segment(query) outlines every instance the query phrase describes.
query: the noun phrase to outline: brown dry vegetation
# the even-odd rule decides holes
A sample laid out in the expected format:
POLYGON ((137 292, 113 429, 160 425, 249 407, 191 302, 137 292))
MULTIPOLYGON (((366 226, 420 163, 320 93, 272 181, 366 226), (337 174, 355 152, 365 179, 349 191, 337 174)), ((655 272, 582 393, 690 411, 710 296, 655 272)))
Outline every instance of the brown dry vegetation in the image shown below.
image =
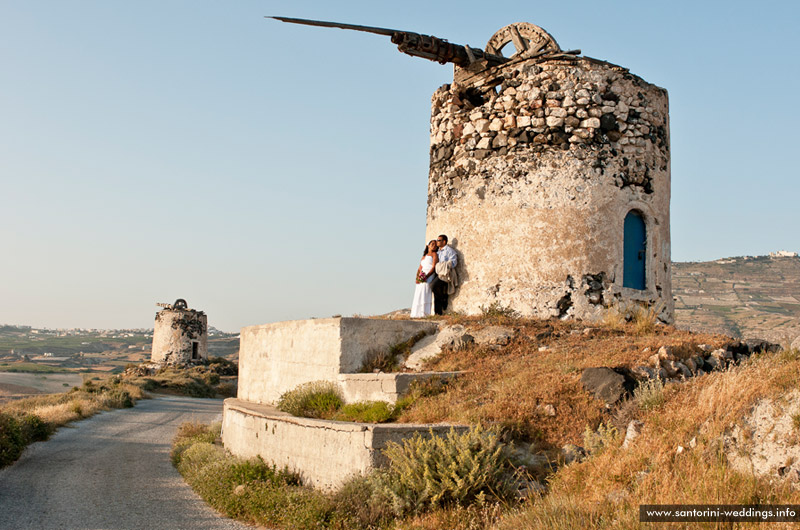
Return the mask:
MULTIPOLYGON (((617 445, 585 462, 564 467, 550 478, 548 495, 532 502, 518 513, 505 519, 497 529, 590 527, 597 528, 630 528, 638 525, 638 505, 646 504, 800 504, 800 491, 786 481, 762 478, 734 471, 727 465, 721 446, 722 435, 745 416, 759 399, 778 397, 796 388, 800 375, 800 360, 795 350, 756 358, 734 369, 697 378, 686 383, 667 385, 665 403, 661 408, 642 415, 645 427, 633 446, 626 451, 617 445)), ((669 528, 732 528, 756 526, 756 524, 725 524, 675 523, 669 528)), ((789 527, 790 523, 771 523, 771 527, 789 527)))
POLYGON ((62 394, 51 394, 27 398, 6 402, 0 407, 0 411, 10 414, 33 414, 39 417, 54 429, 70 422, 91 416, 100 411, 120 407, 125 398, 125 393, 133 402, 144 397, 144 392, 137 385, 114 385, 113 389, 87 386, 62 394))
POLYGON ((602 421, 607 421, 609 412, 604 403, 583 390, 580 380, 582 370, 591 367, 633 367, 647 363, 647 358, 661 346, 672 346, 678 356, 686 356, 695 351, 695 345, 704 343, 718 347, 731 340, 721 335, 696 334, 661 325, 653 326, 650 332, 637 332, 637 328, 648 327, 637 323, 613 322, 587 328, 587 324, 555 320, 518 319, 500 316, 492 319, 450 317, 450 321, 474 329, 490 325, 501 325, 513 328, 518 332, 511 343, 499 349, 473 345, 458 351, 447 351, 427 365, 426 369, 441 371, 467 371, 459 379, 449 385, 447 392, 419 400, 399 417, 400 422, 417 423, 456 422, 474 424, 501 424, 513 438, 539 442, 543 449, 563 446, 566 442, 582 445, 582 435, 587 425, 594 429, 602 421), (544 405, 552 405, 557 413, 550 417, 544 409, 544 405))

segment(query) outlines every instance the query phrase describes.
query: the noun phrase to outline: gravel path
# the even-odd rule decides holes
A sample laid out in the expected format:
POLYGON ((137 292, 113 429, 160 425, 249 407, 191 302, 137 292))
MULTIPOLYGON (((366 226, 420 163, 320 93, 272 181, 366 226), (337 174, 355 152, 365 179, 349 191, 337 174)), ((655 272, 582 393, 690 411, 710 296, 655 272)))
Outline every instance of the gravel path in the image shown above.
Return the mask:
POLYGON ((61 429, 49 440, 31 445, 14 465, 0 471, 0 529, 241 529, 252 528, 221 516, 208 507, 186 484, 171 464, 169 458, 170 445, 178 426, 185 421, 211 422, 221 420, 222 400, 160 397, 140 401, 135 408, 106 412, 61 429))

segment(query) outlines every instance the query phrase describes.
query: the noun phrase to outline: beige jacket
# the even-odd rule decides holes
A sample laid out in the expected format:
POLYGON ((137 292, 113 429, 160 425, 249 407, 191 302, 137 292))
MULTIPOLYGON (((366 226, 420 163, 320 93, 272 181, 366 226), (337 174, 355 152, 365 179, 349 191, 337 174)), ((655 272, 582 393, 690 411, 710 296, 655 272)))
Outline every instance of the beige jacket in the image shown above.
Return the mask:
POLYGON ((435 271, 439 279, 448 283, 447 294, 450 295, 454 293, 459 284, 458 276, 456 270, 449 261, 443 261, 436 264, 435 271))

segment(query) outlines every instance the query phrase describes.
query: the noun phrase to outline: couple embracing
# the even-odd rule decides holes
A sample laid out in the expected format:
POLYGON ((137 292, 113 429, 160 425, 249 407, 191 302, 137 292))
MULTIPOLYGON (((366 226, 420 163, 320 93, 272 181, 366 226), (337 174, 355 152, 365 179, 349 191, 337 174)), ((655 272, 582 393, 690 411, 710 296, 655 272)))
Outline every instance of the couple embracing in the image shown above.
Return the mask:
POLYGON ((437 239, 429 242, 426 246, 416 276, 416 287, 410 315, 413 319, 431 315, 431 304, 433 298, 434 313, 441 316, 447 308, 449 295, 453 293, 457 284, 457 279, 455 269, 457 265, 457 252, 448 245, 448 239, 446 235, 440 235, 437 239))

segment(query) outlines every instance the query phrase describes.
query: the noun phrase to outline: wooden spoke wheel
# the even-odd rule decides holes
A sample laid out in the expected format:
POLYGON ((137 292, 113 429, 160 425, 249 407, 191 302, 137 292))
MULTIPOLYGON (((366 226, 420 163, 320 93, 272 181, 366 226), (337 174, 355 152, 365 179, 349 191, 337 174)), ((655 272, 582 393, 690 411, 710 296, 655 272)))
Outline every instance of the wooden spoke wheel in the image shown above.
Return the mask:
POLYGON ((540 27, 530 23, 512 23, 502 28, 495 33, 488 42, 485 50, 488 53, 511 58, 518 55, 523 56, 530 56, 548 52, 555 53, 561 51, 559 45, 549 33, 540 27), (512 43, 514 52, 509 53, 503 48, 512 43))

